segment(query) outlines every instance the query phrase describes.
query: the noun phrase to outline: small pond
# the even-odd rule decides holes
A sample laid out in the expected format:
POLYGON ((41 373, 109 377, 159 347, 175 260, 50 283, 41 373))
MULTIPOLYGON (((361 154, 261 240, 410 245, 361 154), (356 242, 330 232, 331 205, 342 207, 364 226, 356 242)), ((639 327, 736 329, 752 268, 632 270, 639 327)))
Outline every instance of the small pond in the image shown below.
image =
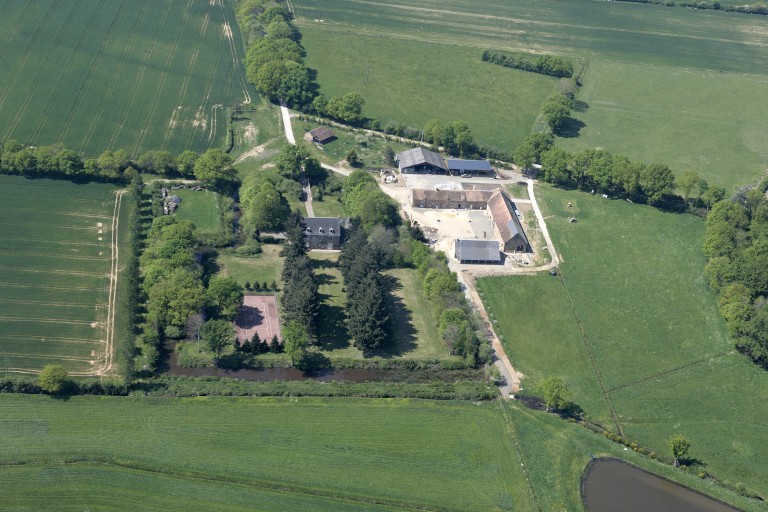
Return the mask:
POLYGON ((581 486, 582 498, 587 512, 738 512, 738 510, 684 487, 646 472, 620 460, 614 459, 596 459, 588 466, 581 486))

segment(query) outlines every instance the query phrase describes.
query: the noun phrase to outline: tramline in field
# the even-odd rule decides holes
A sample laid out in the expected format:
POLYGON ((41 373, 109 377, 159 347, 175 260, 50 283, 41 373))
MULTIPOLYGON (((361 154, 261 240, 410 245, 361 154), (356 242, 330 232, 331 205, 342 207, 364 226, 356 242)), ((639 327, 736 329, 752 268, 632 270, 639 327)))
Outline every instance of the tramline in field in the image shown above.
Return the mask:
POLYGON ((0 176, 0 359, 0 371, 36 374, 45 364, 61 364, 73 375, 101 375, 111 370, 119 257, 117 235, 121 195, 114 186, 97 184, 82 185, 46 180, 32 181, 14 177, 0 176))

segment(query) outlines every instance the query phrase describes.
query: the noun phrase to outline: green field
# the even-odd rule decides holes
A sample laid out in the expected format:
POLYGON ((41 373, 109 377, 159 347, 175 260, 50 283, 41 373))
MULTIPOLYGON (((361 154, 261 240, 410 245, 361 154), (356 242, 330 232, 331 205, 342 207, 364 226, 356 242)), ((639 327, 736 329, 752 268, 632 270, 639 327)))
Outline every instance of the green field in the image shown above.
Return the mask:
POLYGON ((734 352, 712 294, 701 275, 706 260, 700 250, 703 233, 703 220, 692 216, 664 213, 648 207, 544 187, 539 193, 557 251, 564 257, 559 276, 486 278, 477 283, 514 365, 528 377, 522 387, 532 390, 545 375, 561 375, 573 391, 575 401, 594 420, 660 453, 666 453, 666 439, 676 432, 688 436, 693 444, 692 455, 704 463, 701 468, 733 483, 741 482, 765 494, 768 448, 763 441, 768 431, 762 419, 768 412, 764 398, 768 392, 768 374, 734 352), (566 220, 575 212, 579 222, 573 224, 566 220))
POLYGON ((273 282, 279 283, 283 265, 283 261, 279 256, 282 246, 274 244, 263 244, 261 255, 244 257, 233 254, 221 254, 217 259, 221 274, 236 280, 239 284, 243 285, 247 282, 252 284, 256 282, 261 284, 265 282, 269 284, 273 282))
POLYGON ((219 214, 216 193, 209 190, 197 191, 185 188, 172 191, 172 194, 178 196, 182 201, 179 206, 174 215, 178 220, 189 220, 195 225, 196 229, 199 234, 214 234, 219 232, 221 224, 219 214))
POLYGON ((0 131, 0 140, 15 138, 27 144, 42 145, 60 143, 86 155, 97 155, 107 149, 124 149, 135 156, 149 149, 166 149, 176 154, 188 148, 198 151, 223 145, 226 131, 225 106, 258 99, 250 86, 246 86, 242 64, 243 52, 231 2, 216 0, 141 0, 85 0, 74 2, 0 0, 0 65, 4 71, 0 77, 0 116, 4 121, 0 131))
POLYGON ((47 180, 27 180, 18 177, 0 176, 0 226, 0 253, 3 257, 0 281, 0 348, 3 358, 2 368, 12 371, 35 371, 50 363, 60 364, 73 373, 88 374, 105 370, 112 364, 110 350, 114 321, 114 290, 116 279, 113 257, 117 234, 112 220, 117 211, 115 186, 96 184, 83 185, 47 180))
MULTIPOLYGON (((233 488, 238 501, 231 508, 242 509, 244 495, 270 494, 273 508, 280 498, 296 502, 296 508, 285 505, 279 510, 302 510, 301 502, 317 496, 315 510, 339 510, 337 500, 356 510, 400 510, 416 508, 471 511, 507 510, 510 502, 528 509, 521 469, 513 455, 510 437, 498 404, 446 403, 408 400, 200 398, 191 399, 76 397, 61 402, 38 396, 7 395, 3 397, 3 419, 0 432, 5 441, 0 449, 0 460, 33 462, 47 468, 36 472, 24 467, 17 473, 43 485, 47 479, 59 486, 66 498, 85 508, 103 499, 98 483, 109 478, 89 479, 93 466, 77 466, 68 479, 69 468, 61 460, 90 460, 145 470, 136 472, 113 467, 105 494, 124 494, 136 500, 139 486, 155 473, 177 494, 197 481, 214 493, 203 500, 226 500, 226 491, 233 488)), ((144 489, 151 500, 162 500, 163 488, 154 485, 144 489)), ((0 480, 13 481, 15 468, 0 469, 0 480)), ((44 507, 47 489, 27 497, 44 507)))
POLYGON ((318 81, 324 93, 332 95, 352 90, 366 96, 366 110, 371 116, 397 120, 419 127, 429 118, 462 118, 469 122, 478 141, 511 150, 530 132, 544 96, 552 90, 540 76, 478 62, 484 48, 571 56, 589 62, 582 95, 588 109, 575 115, 586 124, 579 137, 562 142, 570 149, 600 147, 645 161, 668 163, 678 174, 694 167, 713 184, 731 187, 756 179, 768 165, 762 134, 766 131, 766 50, 768 39, 764 17, 619 2, 584 1, 580 2, 507 0, 397 0, 377 3, 364 0, 295 0, 294 5, 308 52, 307 63, 318 70, 318 81))

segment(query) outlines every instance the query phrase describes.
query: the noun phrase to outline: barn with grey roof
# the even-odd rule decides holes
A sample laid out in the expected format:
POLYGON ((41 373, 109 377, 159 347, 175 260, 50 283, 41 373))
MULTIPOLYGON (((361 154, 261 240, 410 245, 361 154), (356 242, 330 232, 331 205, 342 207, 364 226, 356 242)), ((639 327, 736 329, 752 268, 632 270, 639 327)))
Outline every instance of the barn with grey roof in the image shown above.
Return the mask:
POLYGON ((457 239, 455 242, 455 256, 458 261, 463 264, 501 264, 502 260, 501 253, 499 249, 499 243, 495 241, 464 239, 457 239))
POLYGON ((398 153, 395 158, 397 162, 400 172, 405 174, 426 173, 446 173, 448 168, 443 157, 436 153, 423 148, 419 147, 398 153))

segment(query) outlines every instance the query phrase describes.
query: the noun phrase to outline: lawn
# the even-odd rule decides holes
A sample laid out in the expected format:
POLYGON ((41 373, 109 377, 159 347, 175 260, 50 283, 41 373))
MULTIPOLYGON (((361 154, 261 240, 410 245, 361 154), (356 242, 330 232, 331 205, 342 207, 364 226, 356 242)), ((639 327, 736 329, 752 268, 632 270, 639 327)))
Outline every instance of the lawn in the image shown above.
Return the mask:
POLYGON ((515 367, 528 376, 522 386, 530 391, 547 375, 561 375, 573 392, 574 398, 590 418, 660 452, 665 450, 666 439, 676 432, 690 437, 694 453, 705 465, 701 469, 765 493, 768 450, 763 440, 768 432, 760 419, 768 412, 763 398, 768 390, 768 373, 753 368, 741 355, 734 354, 713 296, 701 275, 705 261, 700 249, 703 232, 703 220, 692 216, 663 213, 653 208, 545 187, 538 192, 556 247, 564 258, 559 276, 485 278, 477 281, 515 367), (578 223, 566 222, 575 209, 578 223))
POLYGON ((221 223, 220 221, 216 193, 208 190, 199 191, 195 191, 191 189, 179 189, 171 192, 182 200, 174 215, 178 220, 189 220, 196 226, 198 233, 205 235, 217 233, 220 229, 221 223))
POLYGON ((282 246, 275 244, 263 244, 261 255, 244 257, 232 253, 220 254, 216 262, 219 266, 222 275, 232 278, 242 285, 247 282, 252 284, 256 282, 261 283, 267 282, 270 286, 272 282, 280 283, 280 277, 282 272, 283 260, 279 256, 282 246))
POLYGON ((117 212, 115 186, 96 184, 82 185, 50 180, 28 180, 18 177, 0 176, 0 223, 3 227, 0 236, 0 253, 3 257, 0 285, 0 349, 4 356, 4 366, 11 371, 37 371, 46 364, 59 363, 72 373, 91 373, 106 367, 111 359, 107 351, 108 334, 112 331, 114 318, 107 313, 116 305, 110 299, 110 290, 117 280, 110 278, 114 245, 117 235, 114 231, 113 215, 117 212))
MULTIPOLYGON (((234 491, 232 509, 237 510, 248 496, 266 496, 265 510, 304 510, 302 503, 314 501, 314 510, 340 510, 341 505, 356 510, 411 510, 415 508, 472 511, 530 509, 525 483, 504 418, 497 403, 442 402, 399 400, 201 397, 184 399, 136 397, 74 397, 62 402, 44 396, 5 395, 0 433, 6 441, 0 448, 0 460, 35 463, 21 468, 6 467, 0 471, 0 482, 31 478, 19 486, 37 484, 43 488, 27 497, 27 503, 60 510, 62 505, 48 501, 57 489, 64 493, 57 497, 72 507, 95 509, 108 496, 124 496, 133 501, 147 493, 147 505, 168 503, 166 493, 177 494, 192 486, 199 486, 185 501, 197 495, 211 506, 195 505, 195 510, 219 508, 218 502, 230 503, 227 491, 234 491), (60 463, 63 459, 102 462, 106 475, 92 480, 97 467, 88 464, 73 466, 60 463), (142 486, 151 477, 153 485, 142 486)), ((3 486, 15 501, 24 496, 3 486)), ((170 505, 175 509, 186 509, 183 502, 170 505)))
POLYGON ((85 0, 80 2, 0 0, 0 65, 4 71, 0 79, 0 116, 4 121, 0 134, 0 140, 15 138, 27 144, 44 145, 59 143, 90 156, 95 156, 107 149, 123 149, 135 157, 148 149, 166 149, 175 154, 189 148, 197 151, 223 146, 226 136, 225 107, 258 98, 250 85, 246 84, 242 63, 244 53, 231 2, 155 0, 85 0))
MULTIPOLYGON (((308 21, 301 21, 302 43, 307 49, 307 66, 318 70, 318 81, 324 95, 333 96, 349 92, 358 92, 366 98, 365 114, 385 122, 393 120, 420 130, 432 118, 444 121, 462 120, 468 123, 478 142, 504 148, 515 147, 529 134, 543 102, 554 90, 556 79, 487 64, 480 60, 482 50, 456 45, 409 40, 410 36, 404 32, 395 37, 388 37, 383 34, 350 32, 349 20, 342 23, 315 24, 308 21)), ((338 7, 339 2, 332 0, 327 9, 324 1, 322 11, 338 7)), ((366 16, 358 19, 365 28, 370 19, 366 16)), ((375 12, 379 6, 367 7, 375 12)))
POLYGON ((768 39, 764 17, 621 2, 581 2, 506 0, 399 0, 378 3, 359 0, 295 0, 294 4, 311 68, 317 69, 320 88, 328 96, 356 90, 365 96, 368 115, 420 127, 431 118, 467 120, 479 142, 511 150, 539 124, 535 120, 543 100, 552 90, 551 79, 480 62, 480 54, 485 48, 559 55, 589 61, 579 98, 586 103, 587 110, 575 114, 584 124, 577 137, 558 141, 570 150, 600 147, 643 161, 668 163, 677 174, 694 168, 711 183, 731 188, 755 180, 768 165, 762 134, 767 130, 765 49, 768 39))
MULTIPOLYGON (((458 359, 458 356, 450 356, 437 332, 432 315, 432 307, 423 292, 419 275, 414 269, 392 269, 385 272, 385 280, 391 291, 389 306, 390 314, 389 330, 392 340, 376 354, 388 358, 393 357, 415 359, 458 359)), ((361 359, 363 356, 362 352, 353 346, 344 324, 345 318, 346 296, 343 290, 343 279, 336 265, 339 253, 332 253, 312 251, 309 256, 315 261, 315 270, 319 283, 319 293, 323 301, 320 310, 319 342, 322 349, 330 358, 337 357, 361 359)))
MULTIPOLYGON (((362 133, 355 133, 334 127, 335 139, 322 145, 311 144, 303 142, 310 154, 324 163, 336 165, 341 161, 345 160, 350 150, 354 149, 361 161, 361 169, 378 169, 391 166, 386 163, 384 155, 385 146, 389 146, 397 153, 412 148, 401 143, 388 141, 379 137, 369 136, 362 133)), ((297 141, 302 140, 305 133, 320 126, 321 124, 293 118, 292 123, 293 130, 297 141)))

